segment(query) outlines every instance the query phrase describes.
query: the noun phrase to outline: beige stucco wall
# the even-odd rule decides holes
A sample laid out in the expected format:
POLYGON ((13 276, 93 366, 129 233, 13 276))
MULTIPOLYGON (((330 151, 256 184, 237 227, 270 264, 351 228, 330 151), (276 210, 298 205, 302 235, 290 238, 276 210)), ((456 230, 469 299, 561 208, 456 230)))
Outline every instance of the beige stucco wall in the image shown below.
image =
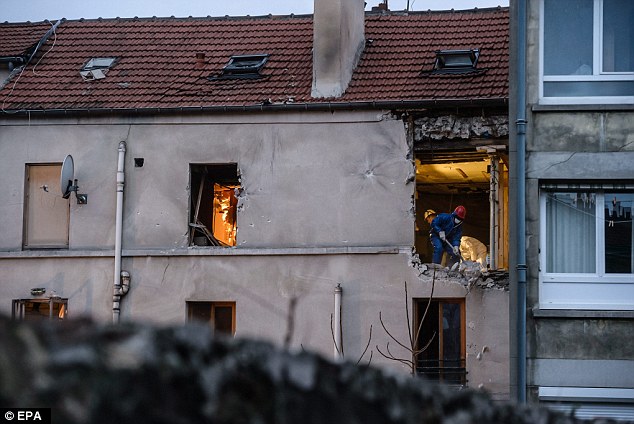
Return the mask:
MULTIPOLYGON (((113 248, 114 244, 117 148, 121 140, 127 143, 123 224, 123 270, 131 272, 131 289, 121 302, 121 319, 167 324, 184 322, 187 300, 236 301, 236 335, 261 338, 280 344, 286 334, 290 296, 298 297, 291 347, 316 350, 331 358, 333 354, 330 314, 334 312, 334 287, 340 283, 343 289, 343 330, 346 359, 356 361, 366 345, 372 325, 373 364, 406 370, 401 364, 380 357, 375 346, 384 347, 389 340, 379 321, 379 311, 391 332, 401 340, 407 340, 403 283, 408 282, 410 315, 413 298, 425 298, 431 294, 431 277, 412 265, 411 248, 414 239, 413 164, 403 122, 380 112, 296 113, 143 118, 22 119, 0 122, 0 156, 6 179, 0 187, 0 313, 10 314, 10 299, 29 297, 30 287, 45 287, 69 299, 70 317, 86 315, 107 323, 112 319, 113 248), (70 246, 68 250, 22 251, 24 164, 59 162, 68 154, 73 154, 80 193, 88 194, 88 204, 79 206, 71 196, 70 246), (234 248, 187 248, 187 231, 189 212, 189 164, 237 162, 243 187, 238 215, 238 246, 234 248), (134 158, 144 158, 144 167, 134 167, 134 158)), ((469 385, 489 390, 500 398, 508 397, 508 292, 475 288, 468 292, 461 277, 439 272, 433 296, 466 298, 467 361, 469 385)), ((408 354, 390 342, 391 351, 407 359, 408 354)))

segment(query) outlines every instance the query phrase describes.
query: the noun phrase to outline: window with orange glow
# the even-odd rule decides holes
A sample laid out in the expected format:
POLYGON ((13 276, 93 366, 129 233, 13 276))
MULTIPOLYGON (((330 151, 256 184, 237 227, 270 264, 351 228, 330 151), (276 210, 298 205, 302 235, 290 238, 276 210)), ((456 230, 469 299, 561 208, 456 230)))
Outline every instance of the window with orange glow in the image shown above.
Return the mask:
POLYGON ((189 226, 190 230, 190 245, 201 246, 235 246, 237 229, 237 194, 240 188, 237 164, 224 164, 218 165, 206 164, 204 165, 191 165, 191 209, 189 226))

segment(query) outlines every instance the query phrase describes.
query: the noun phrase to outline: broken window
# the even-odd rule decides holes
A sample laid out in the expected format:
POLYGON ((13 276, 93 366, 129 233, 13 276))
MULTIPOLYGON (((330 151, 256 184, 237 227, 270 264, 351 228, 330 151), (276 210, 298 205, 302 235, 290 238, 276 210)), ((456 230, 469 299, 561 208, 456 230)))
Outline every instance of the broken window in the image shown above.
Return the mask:
POLYGON ((33 164, 26 166, 26 177, 24 217, 24 248, 67 248, 69 244, 69 229, 70 201, 62 197, 60 188, 61 164, 33 164))
MULTIPOLYGON (((478 241, 486 247, 490 269, 508 269, 508 207, 509 185, 505 146, 491 146, 481 149, 473 148, 449 149, 450 142, 440 141, 432 141, 418 144, 415 148, 416 182, 416 231, 415 244, 416 250, 423 262, 432 262, 433 249, 430 240, 430 225, 425 218, 425 211, 432 210, 438 213, 450 213, 459 205, 465 206, 467 213, 463 226, 462 235, 478 241)), ((442 260, 445 266, 452 265, 442 260)))
POLYGON ((56 297, 48 298, 16 299, 12 301, 13 306, 12 311, 12 318, 21 320, 32 321, 47 319, 52 320, 62 320, 66 318, 68 307, 68 299, 56 297))
POLYGON ((187 315, 188 321, 199 321, 207 323, 211 325, 215 332, 228 335, 235 335, 235 318, 236 306, 235 302, 218 302, 196 301, 189 301, 187 304, 187 315))
POLYGON ((80 74, 85 81, 89 81, 94 80, 101 79, 105 78, 106 74, 110 68, 115 64, 116 58, 112 57, 98 57, 96 58, 92 58, 84 65, 80 71, 80 74))
POLYGON ((455 385, 465 386, 467 382, 466 373, 465 303, 463 299, 415 299, 415 320, 417 329, 423 319, 421 335, 417 343, 417 350, 427 347, 416 357, 417 373, 425 376, 429 379, 455 385))
POLYGON ((190 237, 189 245, 202 246, 235 246, 237 231, 237 199, 236 192, 240 187, 237 164, 230 164, 214 165, 190 165, 191 189, 190 237))
POLYGON ((228 63, 223 67, 220 75, 215 75, 210 77, 211 80, 234 79, 238 78, 243 79, 261 78, 260 70, 263 68, 267 61, 269 56, 268 54, 253 54, 251 55, 237 55, 231 56, 228 63))

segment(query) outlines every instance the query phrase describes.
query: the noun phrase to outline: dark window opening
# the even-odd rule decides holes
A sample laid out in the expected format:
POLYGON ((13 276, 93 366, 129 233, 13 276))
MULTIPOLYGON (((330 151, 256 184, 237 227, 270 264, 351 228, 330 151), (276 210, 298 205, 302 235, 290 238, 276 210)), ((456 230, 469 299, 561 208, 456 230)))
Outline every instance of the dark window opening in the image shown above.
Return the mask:
POLYGON ((269 56, 268 54, 255 54, 253 55, 236 55, 232 56, 227 64, 223 68, 219 76, 214 76, 210 77, 211 80, 220 79, 247 78, 261 78, 260 70, 263 68, 267 61, 269 56))
POLYGON ((237 233, 237 202, 236 192, 240 187, 237 164, 224 164, 222 165, 191 165, 190 169, 191 175, 191 209, 189 225, 190 229, 189 245, 202 246, 235 246, 237 233))
POLYGON ((471 49, 469 50, 440 50, 436 51, 436 56, 432 72, 433 73, 455 74, 478 72, 483 72, 485 69, 477 69, 477 65, 480 54, 480 49, 471 49))
POLYGON ((196 321, 208 323, 212 326, 215 332, 228 335, 235 335, 235 302, 192 302, 187 302, 187 315, 188 321, 196 321))
POLYGON ((417 373, 435 381, 443 382, 448 384, 463 386, 467 385, 465 327, 465 306, 464 299, 441 299, 437 300, 417 299, 415 303, 417 329, 423 319, 421 335, 417 341, 417 349, 421 349, 428 345, 426 349, 421 352, 416 359, 417 373))

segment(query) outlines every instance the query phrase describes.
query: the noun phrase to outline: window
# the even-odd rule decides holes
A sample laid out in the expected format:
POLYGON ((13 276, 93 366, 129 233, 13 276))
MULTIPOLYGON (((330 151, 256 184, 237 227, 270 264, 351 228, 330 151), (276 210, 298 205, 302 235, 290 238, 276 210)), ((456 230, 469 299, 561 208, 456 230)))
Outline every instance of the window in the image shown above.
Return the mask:
POLYGON ((82 69, 82 71, 88 70, 101 69, 107 69, 111 67, 115 62, 116 58, 110 57, 100 57, 96 58, 92 58, 86 63, 82 69))
POLYGON ((626 189, 621 185, 599 184, 595 186, 567 185, 542 185, 541 206, 540 276, 540 308, 585 309, 634 309, 634 241, 632 221, 632 208, 634 201, 634 189, 626 189))
POLYGON ((70 200, 62 198, 60 185, 61 169, 61 164, 26 165, 25 209, 24 224, 24 248, 67 248, 69 244, 69 230, 70 200))
POLYGON ((16 299, 12 301, 13 305, 12 312, 12 318, 21 320, 34 321, 46 319, 53 320, 62 320, 66 318, 68 307, 68 299, 64 299, 57 297, 52 297, 48 298, 16 299))
POLYGON ((423 323, 420 336, 417 344, 417 349, 421 349, 429 343, 428 347, 417 357, 417 372, 433 380, 455 385, 466 385, 465 308, 464 299, 417 299, 415 305, 416 312, 415 314, 416 330, 422 319, 423 323))
POLYGON ((627 0, 542 0, 542 75, 543 83, 540 97, 542 103, 634 103, 634 28, 631 24, 634 20, 634 2, 627 0))
POLYGON ((97 80, 105 78, 108 71, 114 64, 117 58, 111 57, 98 57, 96 58, 92 58, 81 68, 80 74, 85 81, 97 80))
POLYGON ((476 69, 477 62, 480 54, 479 49, 474 49, 470 50, 442 50, 436 51, 436 58, 434 66, 434 73, 461 73, 470 72, 476 69))
POLYGON ((222 334, 231 335, 235 335, 235 318, 236 306, 235 302, 213 302, 191 301, 187 303, 187 315, 188 321, 200 321, 208 323, 213 327, 214 331, 222 334))
POLYGON ((263 68, 267 61, 269 56, 268 54, 255 54, 251 55, 237 55, 231 56, 228 63, 223 68, 219 76, 211 76, 210 80, 233 79, 239 78, 242 79, 250 79, 263 77, 262 76, 259 71, 263 68))
POLYGON ((237 164, 224 164, 222 165, 191 165, 190 169, 192 194, 191 198, 190 231, 190 245, 203 246, 235 246, 237 231, 237 201, 236 192, 240 187, 237 164))

